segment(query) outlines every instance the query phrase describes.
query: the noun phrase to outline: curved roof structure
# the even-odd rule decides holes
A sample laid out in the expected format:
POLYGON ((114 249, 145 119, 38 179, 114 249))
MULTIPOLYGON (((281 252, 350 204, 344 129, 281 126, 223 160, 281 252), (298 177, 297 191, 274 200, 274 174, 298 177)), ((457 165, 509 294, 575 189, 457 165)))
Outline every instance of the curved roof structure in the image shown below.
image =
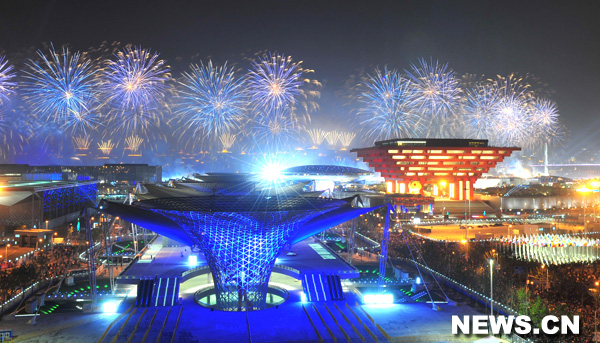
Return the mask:
POLYGON ((105 212, 117 216, 185 244, 200 247, 205 256, 213 274, 217 298, 217 306, 224 310, 261 309, 266 307, 266 291, 269 278, 276 258, 286 244, 293 244, 322 231, 370 211, 375 208, 352 208, 352 198, 344 199, 330 199, 311 197, 278 195, 270 196, 252 194, 244 196, 232 196, 220 195, 158 198, 140 201, 127 205, 103 201, 99 209, 105 212))
POLYGON ((233 196, 196 196, 192 197, 176 197, 152 199, 138 202, 136 206, 141 208, 155 210, 180 211, 215 212, 271 212, 292 211, 321 210, 340 207, 347 204, 347 200, 338 200, 322 198, 306 198, 302 196, 247 196, 243 197, 233 196))
POLYGON ((303 166, 298 166, 285 169, 281 172, 284 175, 327 175, 348 176, 352 176, 356 177, 365 175, 369 175, 374 174, 370 171, 352 167, 345 166, 329 165, 305 165, 303 166))

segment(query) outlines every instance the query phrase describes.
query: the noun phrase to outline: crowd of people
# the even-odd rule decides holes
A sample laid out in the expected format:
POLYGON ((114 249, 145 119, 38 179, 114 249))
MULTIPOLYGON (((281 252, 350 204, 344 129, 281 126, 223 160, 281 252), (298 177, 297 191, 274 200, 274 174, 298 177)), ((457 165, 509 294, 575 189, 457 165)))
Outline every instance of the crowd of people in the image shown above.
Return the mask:
MULTIPOLYGON (((490 272, 488 258, 494 258, 494 299, 522 314, 532 315, 534 311, 556 315, 579 315, 582 332, 579 336, 562 336, 560 340, 556 337, 546 337, 548 341, 584 341, 592 337, 595 325, 595 311, 600 308, 600 280, 597 276, 599 262, 587 263, 576 263, 546 266, 534 261, 518 259, 506 245, 499 242, 443 242, 429 240, 412 234, 408 231, 390 230, 388 254, 391 259, 413 259, 462 284, 483 294, 490 294, 490 272)), ((382 217, 365 216, 360 225, 361 233, 379 242, 382 238, 382 217)))
POLYGON ((55 245, 50 249, 40 250, 32 257, 12 268, 0 271, 0 301, 3 303, 8 299, 18 294, 25 288, 42 279, 58 276, 64 276, 70 267, 78 266, 80 262, 78 258, 78 254, 83 247, 67 245, 55 245))

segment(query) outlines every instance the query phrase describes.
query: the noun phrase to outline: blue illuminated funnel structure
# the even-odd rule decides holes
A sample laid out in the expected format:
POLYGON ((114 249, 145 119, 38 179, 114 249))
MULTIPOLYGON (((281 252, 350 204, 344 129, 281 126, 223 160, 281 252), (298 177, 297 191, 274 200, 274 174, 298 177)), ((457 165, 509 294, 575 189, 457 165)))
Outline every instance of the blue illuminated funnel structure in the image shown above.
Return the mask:
POLYGON ((374 208, 351 208, 351 199, 338 200, 297 196, 223 196, 210 196, 180 197, 163 198, 140 201, 131 206, 113 203, 104 203, 105 211, 185 244, 198 246, 205 255, 212 273, 217 297, 217 308, 231 311, 265 309, 266 305, 267 286, 275 260, 286 244, 297 242, 369 211, 374 208))

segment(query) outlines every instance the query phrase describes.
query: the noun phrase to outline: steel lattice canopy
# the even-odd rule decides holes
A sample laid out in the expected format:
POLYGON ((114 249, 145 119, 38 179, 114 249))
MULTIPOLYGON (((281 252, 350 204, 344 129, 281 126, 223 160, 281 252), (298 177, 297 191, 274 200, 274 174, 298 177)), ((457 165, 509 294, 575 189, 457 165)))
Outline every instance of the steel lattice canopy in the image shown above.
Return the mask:
POLYGON ((346 205, 348 201, 342 200, 319 198, 308 198, 300 196, 296 196, 292 197, 288 196, 245 196, 241 197, 237 196, 196 196, 192 197, 176 197, 152 199, 137 202, 135 205, 141 208, 175 211, 219 212, 268 212, 291 211, 298 211, 331 209, 346 205))
POLYGON ((129 205, 106 202, 101 203, 101 210, 154 231, 165 236, 191 246, 198 246, 205 256, 212 272, 217 298, 217 308, 224 310, 245 310, 266 308, 266 295, 268 282, 275 260, 285 245, 294 243, 367 212, 374 208, 352 208, 351 203, 353 198, 339 200, 298 196, 259 196, 255 195, 239 196, 214 195, 208 196, 174 197, 145 200, 129 205))

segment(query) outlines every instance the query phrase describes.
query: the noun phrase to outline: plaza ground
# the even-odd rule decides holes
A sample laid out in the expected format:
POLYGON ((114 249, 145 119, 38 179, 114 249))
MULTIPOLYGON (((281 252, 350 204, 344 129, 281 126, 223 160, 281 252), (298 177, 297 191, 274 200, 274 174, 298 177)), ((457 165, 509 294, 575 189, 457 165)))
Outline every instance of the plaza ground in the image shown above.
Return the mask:
POLYGON ((183 305, 174 307, 134 308, 132 299, 125 300, 120 306, 118 314, 55 314, 38 316, 36 325, 29 324, 32 317, 4 318, 0 324, 0 330, 13 330, 14 342, 48 343, 58 342, 127 342, 131 336, 131 341, 142 342, 319 342, 318 332, 325 342, 333 342, 333 336, 339 341, 346 341, 347 335, 353 343, 364 340, 371 343, 375 341, 366 328, 381 342, 391 341, 414 342, 441 342, 460 341, 469 342, 478 338, 451 335, 451 316, 478 314, 471 307, 461 304, 456 306, 440 305, 441 311, 433 311, 430 305, 422 303, 407 303, 391 305, 375 305, 363 306, 355 304, 358 299, 351 293, 345 301, 312 303, 300 303, 299 292, 291 292, 289 301, 277 308, 248 312, 230 312, 212 311, 195 303, 192 294, 194 281, 190 279, 190 289, 184 291, 183 305), (384 331, 390 339, 386 338, 384 331))
MULTIPOLYGON (((121 303, 116 314, 90 313, 79 312, 65 313, 58 310, 51 314, 43 314, 36 317, 36 324, 31 324, 33 316, 4 316, 0 322, 0 330, 12 330, 15 342, 47 343, 64 342, 277 342, 345 342, 389 342, 427 342, 474 341, 477 337, 452 336, 451 331, 451 316, 477 314, 467 299, 456 294, 452 299, 457 305, 437 304, 441 310, 433 311, 431 305, 422 299, 417 301, 404 294, 398 286, 396 304, 384 306, 360 305, 361 300, 349 285, 344 286, 346 299, 342 301, 303 303, 301 299, 302 286, 300 281, 292 277, 277 273, 273 273, 269 284, 287 289, 290 297, 284 304, 264 310, 248 312, 222 312, 203 307, 194 301, 194 293, 212 283, 210 274, 199 275, 182 283, 179 294, 182 299, 182 305, 171 307, 134 307, 136 286, 124 284, 119 285, 119 293, 130 294, 121 303)), ((152 265, 166 273, 179 273, 184 264, 180 249, 162 247, 154 243, 145 253, 137 267, 130 268, 130 272, 138 268, 147 268, 152 265)), ((374 269, 378 266, 375 256, 355 256, 360 269, 374 269)), ((109 296, 103 295, 100 299, 100 304, 108 300, 109 296)))

